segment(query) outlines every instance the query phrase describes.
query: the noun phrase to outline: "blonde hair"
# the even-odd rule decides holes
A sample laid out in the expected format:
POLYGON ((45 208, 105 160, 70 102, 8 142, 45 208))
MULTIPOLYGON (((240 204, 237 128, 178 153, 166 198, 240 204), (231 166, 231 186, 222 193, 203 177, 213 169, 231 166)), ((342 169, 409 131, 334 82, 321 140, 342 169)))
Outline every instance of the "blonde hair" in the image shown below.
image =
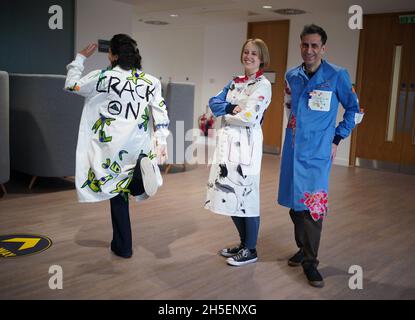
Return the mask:
POLYGON ((257 38, 255 39, 250 39, 246 40, 242 47, 240 58, 241 63, 243 63, 243 54, 245 47, 248 43, 252 43, 257 47, 260 60, 261 60, 260 69, 263 69, 270 65, 270 57, 268 48, 266 44, 262 39, 257 38))

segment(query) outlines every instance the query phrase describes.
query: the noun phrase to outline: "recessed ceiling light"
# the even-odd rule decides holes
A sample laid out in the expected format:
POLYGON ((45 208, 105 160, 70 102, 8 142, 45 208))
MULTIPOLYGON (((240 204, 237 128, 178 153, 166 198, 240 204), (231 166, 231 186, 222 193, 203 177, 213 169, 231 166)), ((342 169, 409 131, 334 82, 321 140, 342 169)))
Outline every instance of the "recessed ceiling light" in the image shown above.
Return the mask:
POLYGON ((157 25, 165 25, 169 24, 168 22, 153 20, 149 20, 151 21, 145 21, 146 24, 157 25))
POLYGON ((272 9, 272 6, 270 5, 265 5, 263 6, 262 7, 262 8, 267 9, 272 9))
POLYGON ((178 17, 178 14, 170 14, 170 17, 178 17))

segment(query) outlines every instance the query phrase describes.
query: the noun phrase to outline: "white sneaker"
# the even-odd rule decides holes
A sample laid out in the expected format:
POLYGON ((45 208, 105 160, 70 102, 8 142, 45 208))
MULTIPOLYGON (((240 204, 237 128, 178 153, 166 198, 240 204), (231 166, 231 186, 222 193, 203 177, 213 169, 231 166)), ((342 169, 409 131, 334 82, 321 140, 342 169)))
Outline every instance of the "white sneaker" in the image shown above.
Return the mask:
POLYGON ((141 159, 140 165, 143 183, 144 189, 146 194, 151 197, 155 195, 157 191, 158 187, 158 185, 156 173, 151 160, 147 157, 143 157, 145 158, 141 159))

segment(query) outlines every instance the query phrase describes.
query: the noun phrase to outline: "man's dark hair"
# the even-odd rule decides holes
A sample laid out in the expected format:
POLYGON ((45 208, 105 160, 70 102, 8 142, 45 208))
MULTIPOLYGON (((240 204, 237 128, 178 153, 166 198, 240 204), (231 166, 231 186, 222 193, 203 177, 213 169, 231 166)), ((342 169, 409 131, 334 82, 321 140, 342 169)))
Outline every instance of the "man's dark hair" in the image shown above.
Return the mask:
POLYGON ((118 60, 113 62, 112 67, 119 65, 123 70, 129 70, 134 68, 141 69, 141 62, 142 58, 137 47, 137 42, 129 36, 125 34, 118 34, 113 36, 110 42, 111 53, 114 55, 118 55, 118 60))
POLYGON ((319 34, 321 37, 322 44, 325 45, 327 40, 327 35, 323 28, 314 24, 309 24, 311 25, 305 25, 302 32, 300 36, 301 40, 304 36, 311 34, 319 34))

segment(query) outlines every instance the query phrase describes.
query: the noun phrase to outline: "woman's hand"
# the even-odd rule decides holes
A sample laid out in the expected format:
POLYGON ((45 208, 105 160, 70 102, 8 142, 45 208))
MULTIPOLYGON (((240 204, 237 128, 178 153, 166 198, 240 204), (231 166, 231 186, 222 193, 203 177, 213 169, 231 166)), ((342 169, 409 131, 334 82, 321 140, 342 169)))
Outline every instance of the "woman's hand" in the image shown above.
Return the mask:
POLYGON ((237 106, 233 109, 232 113, 233 115, 237 115, 236 114, 241 112, 242 110, 243 109, 239 106, 237 106))
POLYGON ((167 161, 168 157, 167 152, 167 145, 165 144, 161 144, 156 146, 156 151, 158 162, 158 164, 162 165, 163 164, 167 161))
POLYGON ((337 145, 333 143, 332 144, 331 158, 332 162, 335 158, 337 153, 337 145))
POLYGON ((92 43, 90 44, 82 50, 79 53, 87 58, 94 54, 98 46, 96 43, 92 43))

